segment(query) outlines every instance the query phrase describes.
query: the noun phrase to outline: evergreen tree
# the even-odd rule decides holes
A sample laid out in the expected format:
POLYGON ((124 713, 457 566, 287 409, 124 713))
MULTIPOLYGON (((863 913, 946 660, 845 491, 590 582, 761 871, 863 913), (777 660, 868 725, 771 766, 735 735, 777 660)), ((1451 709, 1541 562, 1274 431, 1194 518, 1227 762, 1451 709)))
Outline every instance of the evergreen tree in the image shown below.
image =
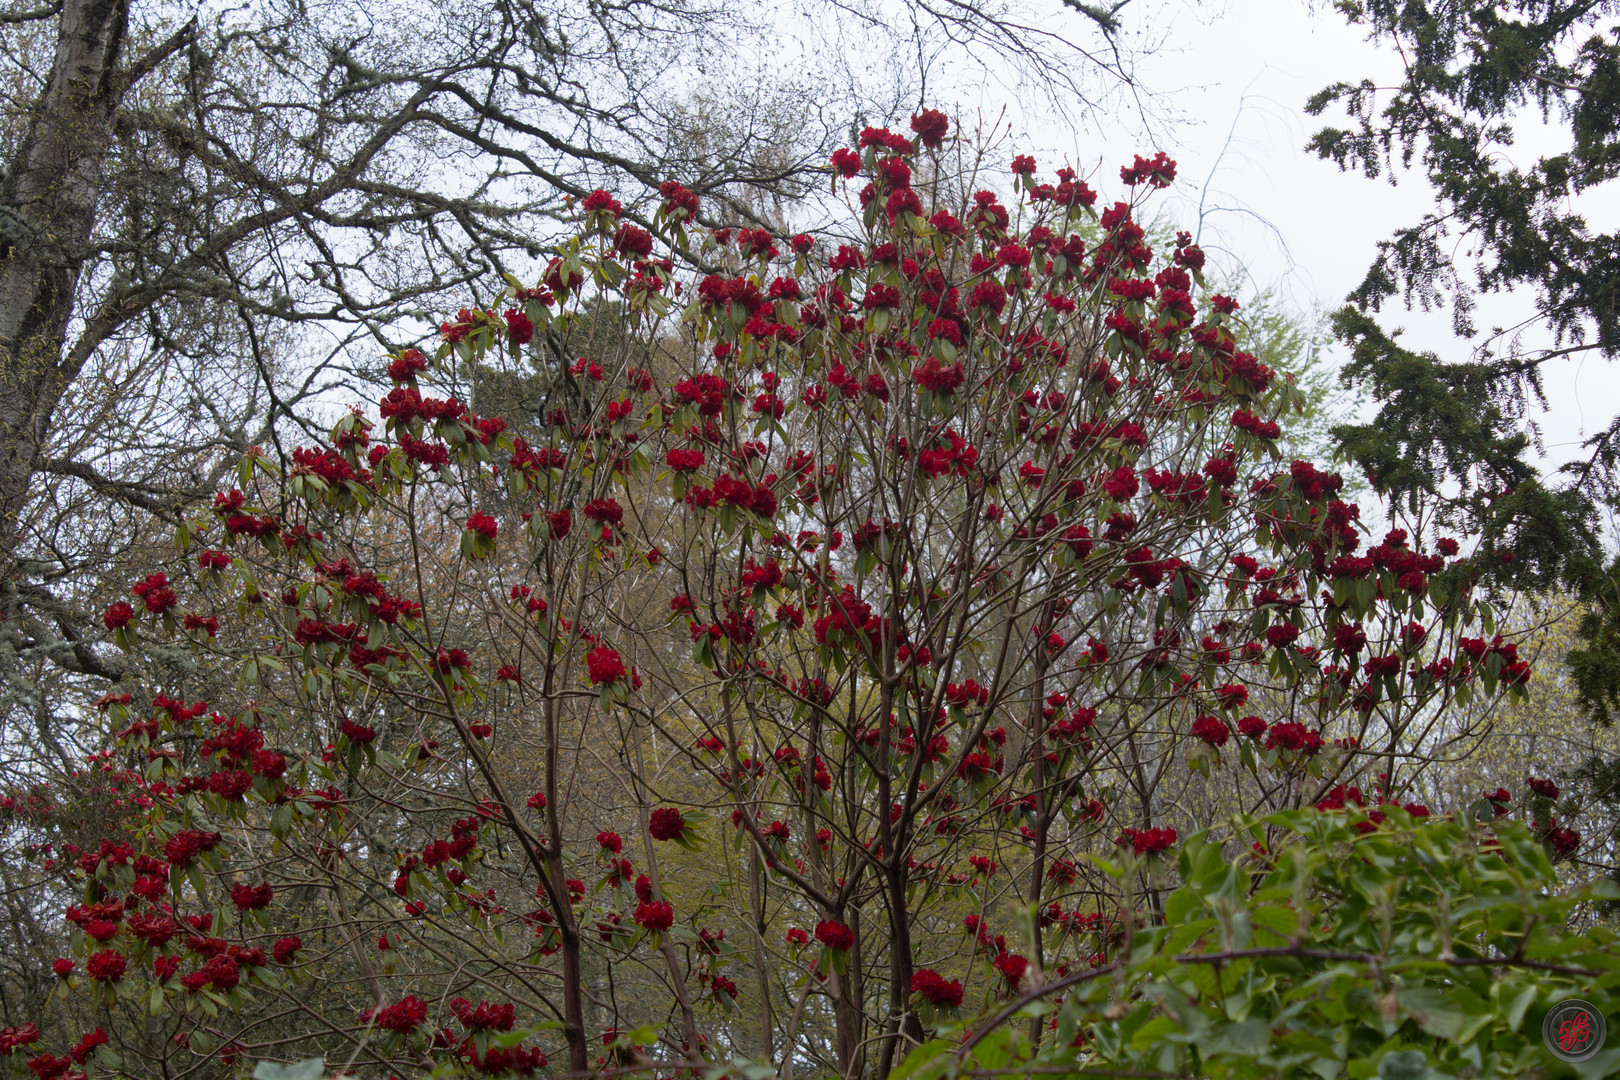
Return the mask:
POLYGON ((1405 74, 1396 87, 1339 83, 1318 92, 1306 107, 1316 115, 1337 104, 1349 114, 1349 128, 1323 127, 1307 148, 1371 179, 1395 168, 1420 170, 1437 193, 1433 210, 1383 241, 1367 275, 1332 319, 1334 333, 1353 350, 1343 376, 1380 402, 1373 421, 1335 429, 1341 452, 1365 470, 1377 493, 1479 536, 1489 577, 1496 586, 1541 589, 1560 582, 1594 605, 1568 661, 1585 710, 1606 726, 1620 707, 1620 563, 1609 562, 1599 535, 1599 518, 1620 499, 1620 416, 1585 441, 1579 458, 1544 477, 1532 455, 1536 433, 1525 417, 1543 398, 1543 366, 1562 356, 1620 357, 1620 234, 1598 228, 1578 211, 1620 174, 1620 4, 1590 0, 1345 0, 1337 5, 1350 21, 1399 51, 1405 74), (1393 298, 1428 309, 1449 304, 1464 354, 1446 358, 1409 349, 1377 314, 1393 298), (1518 327, 1479 332, 1476 295, 1526 290, 1535 296, 1542 347, 1524 348, 1518 327), (1568 134, 1562 151, 1525 164, 1525 155, 1507 151, 1537 118, 1568 134))

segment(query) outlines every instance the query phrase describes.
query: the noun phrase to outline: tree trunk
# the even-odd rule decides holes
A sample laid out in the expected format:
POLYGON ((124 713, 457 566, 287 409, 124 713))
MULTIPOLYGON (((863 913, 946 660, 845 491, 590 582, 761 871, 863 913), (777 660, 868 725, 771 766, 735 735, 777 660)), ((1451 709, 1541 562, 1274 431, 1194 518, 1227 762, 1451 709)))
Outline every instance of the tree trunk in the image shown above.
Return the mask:
POLYGON ((0 526, 8 543, 16 535, 19 515, 41 462, 56 407, 73 374, 62 366, 63 348, 95 218, 99 174, 111 137, 111 121, 124 87, 115 70, 127 28, 128 0, 66 0, 60 16, 58 42, 52 69, 0 191, 0 365, 0 526))

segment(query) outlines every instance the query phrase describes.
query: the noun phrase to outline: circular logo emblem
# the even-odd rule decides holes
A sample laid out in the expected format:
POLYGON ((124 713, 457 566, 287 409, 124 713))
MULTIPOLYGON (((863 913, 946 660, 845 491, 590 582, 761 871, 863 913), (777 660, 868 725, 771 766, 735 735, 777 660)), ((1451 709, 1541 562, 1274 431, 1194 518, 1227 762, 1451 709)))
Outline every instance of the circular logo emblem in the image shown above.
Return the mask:
POLYGON ((1543 1022, 1543 1039, 1549 1051, 1563 1061, 1574 1063, 1586 1061, 1603 1048, 1606 1037, 1606 1023, 1601 1013, 1590 1003, 1577 999, 1568 999, 1553 1006, 1543 1022))

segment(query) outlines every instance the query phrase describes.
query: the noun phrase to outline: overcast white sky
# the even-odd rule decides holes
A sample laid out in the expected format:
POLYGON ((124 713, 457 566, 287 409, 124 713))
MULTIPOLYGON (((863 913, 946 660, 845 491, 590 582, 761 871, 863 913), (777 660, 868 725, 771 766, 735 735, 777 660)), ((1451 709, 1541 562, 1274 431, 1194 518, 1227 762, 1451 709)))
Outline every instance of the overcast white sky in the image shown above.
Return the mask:
MULTIPOLYGON (((1168 208, 1179 222, 1196 222, 1200 197, 1205 201, 1203 244, 1230 266, 1245 266, 1259 286, 1274 286, 1298 309, 1333 308, 1362 279, 1377 245, 1398 224, 1416 221, 1432 204, 1428 186, 1408 173, 1398 186, 1345 173, 1302 149, 1322 121, 1304 114, 1303 103, 1312 93, 1334 81, 1371 77, 1384 86, 1397 81, 1400 59, 1393 51, 1367 42, 1332 8, 1299 0, 1235 0, 1212 4, 1186 0, 1164 8, 1146 32, 1165 41, 1138 69, 1141 84, 1165 95, 1184 111, 1182 122, 1160 129, 1159 145, 1144 145, 1140 123, 1127 113, 1099 120, 1096 130, 1077 130, 1013 108, 1014 143, 1036 147, 1045 173, 1067 158, 1088 173, 1095 165, 1105 199, 1118 192, 1117 169, 1134 152, 1164 149, 1179 161, 1180 175, 1168 208)), ((1550 409, 1539 417, 1550 460, 1564 460, 1577 450, 1580 438, 1605 424, 1620 408, 1620 371, 1596 358, 1552 360, 1545 372, 1550 409)), ((1449 315, 1386 310, 1387 321, 1407 327, 1406 340, 1445 357, 1462 357, 1466 348, 1449 332, 1449 315)), ((1475 312, 1478 326, 1509 325, 1534 313, 1528 297, 1484 297, 1475 312)), ((965 123, 976 110, 998 114, 1008 98, 1003 87, 976 88, 954 103, 965 123)), ((1533 129, 1513 151, 1529 161, 1554 144, 1557 129, 1533 129)), ((1592 206, 1593 224, 1607 227, 1620 206, 1592 206)))

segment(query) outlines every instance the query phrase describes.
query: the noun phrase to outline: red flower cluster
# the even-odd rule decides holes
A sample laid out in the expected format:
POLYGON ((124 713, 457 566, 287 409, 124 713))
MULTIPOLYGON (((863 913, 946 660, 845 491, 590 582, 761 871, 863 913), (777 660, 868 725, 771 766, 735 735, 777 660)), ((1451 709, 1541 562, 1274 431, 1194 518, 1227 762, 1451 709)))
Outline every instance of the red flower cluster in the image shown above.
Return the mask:
POLYGON ((814 935, 823 945, 836 950, 847 950, 853 947, 855 940, 853 931, 843 923, 832 920, 823 920, 818 923, 814 935))
POLYGON ((374 727, 345 719, 339 723, 338 729, 340 734, 350 742, 362 745, 368 744, 376 739, 376 731, 374 727))
POLYGON ((275 891, 268 882, 252 886, 240 882, 232 884, 230 891, 233 904, 240 911, 266 909, 270 904, 275 891))
POLYGON ((1178 836, 1176 829, 1164 827, 1139 830, 1129 828, 1123 829, 1115 843, 1121 846, 1130 845, 1137 856, 1159 854, 1171 848, 1177 842, 1178 836))
POLYGON ((39 1041, 41 1034, 36 1024, 31 1022, 22 1025, 0 1029, 0 1055, 9 1056, 18 1048, 34 1044, 39 1041))
POLYGON ((659 192, 664 201, 660 209, 661 216, 670 219, 687 219, 695 217, 700 205, 698 196, 680 184, 674 181, 665 181, 660 185, 659 192))
POLYGON ((588 518, 607 526, 618 527, 622 524, 623 514, 623 509, 617 501, 611 498, 605 498, 590 501, 583 508, 582 512, 588 518))
POLYGON ((673 924, 673 908, 668 902, 651 900, 646 900, 639 904, 634 914, 634 921, 650 932, 661 933, 669 930, 673 924))
POLYGON ((699 449, 671 448, 666 455, 666 463, 673 471, 682 473, 694 471, 704 465, 705 459, 703 451, 699 449))
POLYGON ((660 807, 651 813, 648 826, 649 832, 654 840, 667 841, 678 839, 687 827, 680 811, 673 807, 660 807))
POLYGON ((610 647, 602 646, 591 651, 586 658, 589 679, 592 685, 613 684, 626 675, 626 668, 618 652, 610 647))
POLYGON ((152 574, 132 587, 132 592, 142 599, 146 610, 149 614, 160 615, 174 607, 178 600, 175 590, 168 585, 166 575, 160 572, 152 574))
POLYGON ((1265 746, 1266 750, 1279 749, 1287 750, 1310 756, 1318 752, 1325 745, 1321 735, 1310 731, 1298 722, 1279 722, 1270 726, 1266 739, 1265 746))
POLYGON ((938 358, 932 356, 912 369, 912 381, 920 388, 934 394, 951 393, 964 384, 965 376, 961 361, 947 366, 943 365, 938 358))
POLYGON ((107 950, 91 955, 86 962, 86 970, 90 977, 99 982, 111 982, 120 980, 125 973, 127 966, 126 958, 120 953, 114 950, 107 950))
POLYGON ((190 829, 178 833, 167 841, 164 848, 164 859, 176 869, 181 869, 187 866, 200 854, 211 851, 223 839, 220 833, 190 829))
POLYGON ((515 1007, 512 1003, 495 1004, 481 1000, 475 1008, 467 999, 457 997, 449 1003, 450 1011, 467 1031, 511 1031, 515 1022, 515 1007))
POLYGON ((1027 958, 1017 954, 1009 953, 1003 953, 994 960, 993 967, 1005 977, 1009 990, 1016 990, 1023 980, 1028 970, 1029 962, 1027 958))
POLYGON ((367 1010, 360 1015, 362 1021, 373 1022, 379 1028, 401 1034, 408 1034, 427 1020, 427 1004, 415 995, 408 995, 396 1003, 374 1010, 367 1010))
POLYGON ((127 626, 134 618, 135 612, 132 606, 126 601, 117 601, 108 607, 103 616, 103 622, 107 629, 115 631, 127 626))
POLYGON ((911 982, 911 990, 936 1007, 951 1008, 960 1007, 963 1001, 963 988, 960 980, 947 980, 933 969, 924 968, 917 971, 913 976, 911 982))
POLYGON ((936 149, 942 146, 944 138, 949 134, 950 120, 943 112, 933 109, 925 109, 920 114, 911 116, 910 127, 917 135, 923 146, 932 149, 936 149))
POLYGON ((1552 847, 1556 855, 1561 858, 1566 858, 1576 853, 1581 843, 1581 835, 1578 831, 1566 826, 1559 826, 1555 820, 1553 826, 1546 834, 1545 839, 1552 847))
POLYGON ((1214 746, 1223 746, 1229 739, 1231 731, 1224 720, 1212 715, 1200 715, 1194 721, 1191 728, 1192 736, 1214 746))
POLYGON ((601 213, 616 218, 622 213, 622 206, 610 193, 603 189, 595 189, 585 197, 581 205, 583 210, 587 214, 601 213))
POLYGON ((983 706, 988 703, 989 689, 968 678, 963 684, 948 683, 945 696, 947 704, 963 708, 975 705, 983 706))

